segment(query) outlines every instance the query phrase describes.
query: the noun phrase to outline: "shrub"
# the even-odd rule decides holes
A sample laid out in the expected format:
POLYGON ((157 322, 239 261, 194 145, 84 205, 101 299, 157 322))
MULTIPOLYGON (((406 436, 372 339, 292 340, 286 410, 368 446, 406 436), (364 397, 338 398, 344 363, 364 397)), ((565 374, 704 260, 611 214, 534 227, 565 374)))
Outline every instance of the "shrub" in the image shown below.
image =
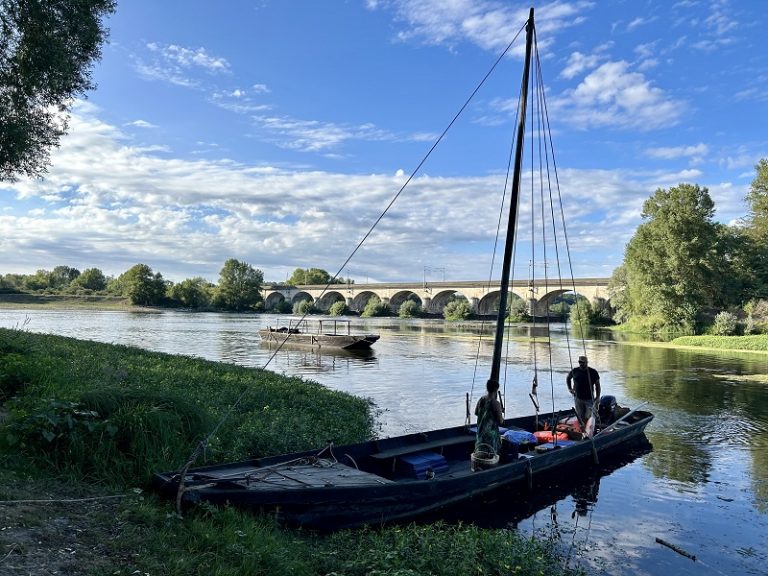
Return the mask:
POLYGON ((573 330, 582 333, 589 326, 592 313, 592 307, 588 300, 580 298, 571 307, 569 317, 573 330))
POLYGON ((333 303, 329 309, 328 313, 332 316, 343 316, 348 312, 348 308, 343 300, 338 301, 333 303))
POLYGON ((530 317, 528 307, 528 303, 524 300, 520 298, 513 298, 508 303, 508 317, 511 322, 524 322, 530 320, 530 317))
POLYGON ((312 300, 302 300, 294 303, 292 310, 294 314, 299 315, 304 315, 313 313, 315 310, 312 300))
POLYGON ((379 317, 391 315, 391 309, 389 305, 384 303, 376 296, 372 296, 367 302, 361 316, 366 317, 379 317))
POLYGON ((710 331, 712 335, 725 336, 730 336, 736 334, 738 323, 738 318, 732 313, 726 311, 722 311, 715 316, 715 319, 710 331))
POLYGON ((421 307, 417 301, 411 300, 407 300, 401 304, 398 311, 398 316, 401 318, 410 318, 417 317, 421 315, 421 307))
POLYGON ((464 320, 470 317, 472 311, 469 302, 465 299, 454 299, 445 306, 443 313, 445 320, 454 321, 464 320))

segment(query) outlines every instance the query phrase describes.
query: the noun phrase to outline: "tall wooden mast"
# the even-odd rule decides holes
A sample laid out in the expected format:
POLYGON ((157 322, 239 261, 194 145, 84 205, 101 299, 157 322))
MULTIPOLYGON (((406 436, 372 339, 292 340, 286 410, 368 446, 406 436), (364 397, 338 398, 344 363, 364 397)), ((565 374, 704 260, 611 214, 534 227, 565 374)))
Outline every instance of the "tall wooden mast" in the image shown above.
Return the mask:
POLYGON ((498 383, 499 379, 504 333, 507 311, 507 304, 512 257, 514 250, 514 242, 516 231, 518 202, 520 188, 527 105, 529 79, 533 37, 534 33, 534 10, 532 6, 526 29, 526 49, 518 116, 518 123, 516 135, 514 167, 510 203, 510 207, 501 278, 499 305, 494 343, 494 348, 491 372, 489 380, 498 383))

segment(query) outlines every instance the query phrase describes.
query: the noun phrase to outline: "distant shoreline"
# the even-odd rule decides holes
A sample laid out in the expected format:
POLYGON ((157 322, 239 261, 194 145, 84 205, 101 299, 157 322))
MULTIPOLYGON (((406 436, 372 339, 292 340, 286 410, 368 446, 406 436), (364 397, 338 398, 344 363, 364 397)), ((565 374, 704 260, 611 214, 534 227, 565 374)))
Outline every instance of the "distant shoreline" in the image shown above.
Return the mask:
POLYGON ((31 308, 35 309, 46 308, 66 309, 71 308, 119 310, 140 310, 144 307, 133 306, 127 298, 121 297, 98 295, 47 295, 20 293, 0 293, 0 309, 7 308, 31 308))

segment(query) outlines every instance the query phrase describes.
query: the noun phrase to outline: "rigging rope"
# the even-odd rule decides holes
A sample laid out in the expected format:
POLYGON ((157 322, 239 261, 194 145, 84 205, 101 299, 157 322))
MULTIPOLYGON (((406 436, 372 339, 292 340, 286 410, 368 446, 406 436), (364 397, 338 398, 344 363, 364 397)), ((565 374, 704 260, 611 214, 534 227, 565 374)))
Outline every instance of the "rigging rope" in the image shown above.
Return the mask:
MULTIPOLYGON (((326 285, 318 298, 322 297, 367 240, 381 221, 417 174, 465 110, 488 79, 510 50, 528 24, 524 23, 506 47, 497 58, 466 100, 417 165, 406 180, 343 263, 326 285)), ((248 393, 249 388, 245 387, 234 403, 225 413, 210 433, 202 440, 198 444, 190 455, 185 465, 181 468, 179 484, 179 501, 183 485, 184 475, 197 458, 206 448, 211 440, 248 393)), ((290 339, 290 335, 280 343, 264 364, 263 369, 267 368, 281 348, 290 339)), ((308 313, 303 314, 299 321, 303 321, 308 313)))

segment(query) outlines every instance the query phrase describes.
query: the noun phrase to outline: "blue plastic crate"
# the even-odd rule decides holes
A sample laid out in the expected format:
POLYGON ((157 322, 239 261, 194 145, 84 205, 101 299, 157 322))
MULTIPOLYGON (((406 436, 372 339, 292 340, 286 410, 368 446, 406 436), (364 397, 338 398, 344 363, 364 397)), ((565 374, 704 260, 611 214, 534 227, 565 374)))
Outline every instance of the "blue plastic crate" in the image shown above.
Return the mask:
POLYGON ((448 469, 448 463, 444 456, 433 452, 422 452, 399 457, 397 465, 399 472, 407 476, 417 478, 424 478, 429 470, 436 474, 447 471, 448 469))

